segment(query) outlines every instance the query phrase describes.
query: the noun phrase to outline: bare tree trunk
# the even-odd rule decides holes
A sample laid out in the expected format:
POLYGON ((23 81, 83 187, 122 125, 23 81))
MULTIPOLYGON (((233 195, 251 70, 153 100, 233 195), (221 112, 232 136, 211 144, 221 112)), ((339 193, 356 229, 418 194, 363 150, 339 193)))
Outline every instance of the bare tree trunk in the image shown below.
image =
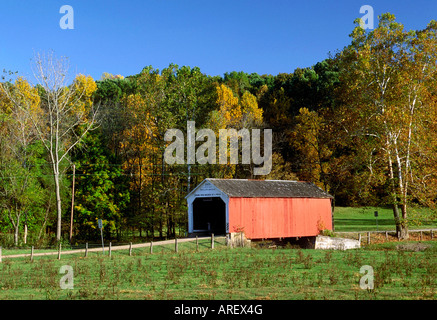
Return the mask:
POLYGON ((56 199, 57 220, 57 226, 56 237, 57 241, 61 241, 61 233, 62 207, 60 190, 59 173, 55 173, 54 176, 55 187, 56 199))
POLYGON ((400 219, 398 234, 400 239, 408 239, 407 215, 407 197, 408 189, 407 191, 408 185, 408 167, 407 167, 409 159, 407 154, 407 157, 405 167, 405 175, 403 175, 402 170, 402 161, 401 161, 397 145, 395 139, 395 148, 397 164, 398 181, 398 185, 400 193, 400 205, 401 209, 402 219, 400 219))
POLYGON ((406 203, 405 203, 401 205, 401 207, 402 219, 400 223, 399 238, 404 240, 409 238, 407 220, 407 212, 406 203))
POLYGON ((393 211, 397 234, 398 234, 402 233, 402 229, 401 220, 399 214, 399 210, 397 202, 397 196, 394 175, 393 164, 390 151, 389 150, 387 151, 388 161, 389 177, 391 189, 392 207, 393 211))
POLYGON ((19 230, 19 226, 17 225, 15 226, 14 235, 14 245, 18 245, 19 230))
POLYGON ((10 220, 14 228, 14 245, 18 245, 19 233, 20 218, 21 214, 17 212, 17 206, 15 206, 15 215, 16 221, 12 216, 11 209, 8 209, 8 212, 10 220))
POLYGON ((71 245, 73 234, 73 229, 74 211, 74 206, 75 188, 75 164, 72 164, 73 173, 72 184, 72 199, 71 204, 70 223, 70 228, 69 239, 71 245))

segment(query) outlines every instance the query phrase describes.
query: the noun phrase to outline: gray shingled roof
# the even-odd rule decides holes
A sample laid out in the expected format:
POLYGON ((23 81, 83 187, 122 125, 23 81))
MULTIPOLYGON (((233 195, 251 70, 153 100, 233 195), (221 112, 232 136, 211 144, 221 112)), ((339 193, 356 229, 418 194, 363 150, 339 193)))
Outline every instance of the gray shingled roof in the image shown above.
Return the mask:
POLYGON ((334 198, 312 183, 306 182, 283 180, 259 180, 237 179, 218 179, 209 178, 205 179, 231 197, 266 197, 293 198, 297 197, 304 198, 334 198))

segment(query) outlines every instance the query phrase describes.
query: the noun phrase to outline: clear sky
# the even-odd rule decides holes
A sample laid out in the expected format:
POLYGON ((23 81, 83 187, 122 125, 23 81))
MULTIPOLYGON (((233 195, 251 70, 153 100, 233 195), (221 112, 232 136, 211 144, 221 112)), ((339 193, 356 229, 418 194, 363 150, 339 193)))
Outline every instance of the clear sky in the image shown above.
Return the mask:
POLYGON ((56 0, 0 0, 0 71, 4 69, 16 71, 25 76, 30 76, 30 60, 35 52, 54 50, 56 55, 70 57, 71 73, 84 73, 98 80, 104 72, 126 76, 138 73, 146 66, 151 65, 158 69, 163 69, 171 63, 200 67, 202 72, 211 75, 222 75, 226 72, 241 71, 275 75, 282 72, 291 73, 296 67, 308 67, 328 57, 328 53, 341 49, 350 42, 349 35, 354 27, 353 20, 364 15, 359 8, 364 5, 371 5, 374 10, 376 26, 378 14, 390 11, 408 29, 422 29, 433 19, 437 19, 437 0, 391 1, 343 0, 303 0, 299 1, 271 0, 223 0, 219 1, 205 0, 56 0), (58 12, 63 5, 70 5, 74 10, 74 29, 61 29, 59 23, 64 14, 58 12))

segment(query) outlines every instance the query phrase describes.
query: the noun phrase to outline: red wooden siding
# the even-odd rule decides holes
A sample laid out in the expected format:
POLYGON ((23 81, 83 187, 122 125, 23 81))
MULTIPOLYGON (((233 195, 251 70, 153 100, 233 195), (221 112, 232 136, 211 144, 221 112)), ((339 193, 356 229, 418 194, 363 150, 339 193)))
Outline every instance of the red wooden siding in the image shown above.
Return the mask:
POLYGON ((247 238, 252 239, 269 238, 290 237, 315 236, 319 234, 320 228, 332 230, 331 200, 328 198, 323 199, 315 198, 229 198, 229 232, 235 232, 235 228, 243 228, 247 238))

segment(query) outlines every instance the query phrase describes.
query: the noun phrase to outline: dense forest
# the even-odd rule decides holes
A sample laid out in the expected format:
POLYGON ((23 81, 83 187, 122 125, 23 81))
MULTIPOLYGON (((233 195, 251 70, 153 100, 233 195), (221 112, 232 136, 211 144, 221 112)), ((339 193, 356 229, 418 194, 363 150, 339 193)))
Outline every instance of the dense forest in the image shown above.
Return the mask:
POLYGON ((383 14, 375 30, 365 31, 357 25, 351 34, 351 44, 312 66, 273 76, 233 71, 220 76, 207 76, 197 67, 170 65, 161 71, 149 65, 136 75, 124 76, 104 73, 98 81, 82 74, 69 81, 67 60, 50 53, 38 54, 34 59, 37 84, 32 86, 29 80, 9 72, 4 75, 0 88, 0 242, 6 245, 28 243, 42 244, 58 241, 94 240, 100 236, 96 221, 102 218, 105 237, 121 241, 131 237, 166 238, 185 235, 187 224, 186 194, 205 178, 285 179, 311 181, 334 196, 336 206, 374 205, 392 207, 398 231, 406 238, 409 221, 417 218, 408 213, 411 206, 434 207, 437 195, 437 79, 436 75, 437 43, 437 22, 431 21, 425 30, 408 31, 390 14, 383 14), (187 121, 195 121, 196 129, 208 128, 216 132, 224 128, 273 129, 272 170, 268 175, 255 176, 252 164, 169 164, 164 161, 164 152, 169 143, 163 138, 168 129, 187 130, 187 121), (69 240, 71 219, 74 227, 69 240))

